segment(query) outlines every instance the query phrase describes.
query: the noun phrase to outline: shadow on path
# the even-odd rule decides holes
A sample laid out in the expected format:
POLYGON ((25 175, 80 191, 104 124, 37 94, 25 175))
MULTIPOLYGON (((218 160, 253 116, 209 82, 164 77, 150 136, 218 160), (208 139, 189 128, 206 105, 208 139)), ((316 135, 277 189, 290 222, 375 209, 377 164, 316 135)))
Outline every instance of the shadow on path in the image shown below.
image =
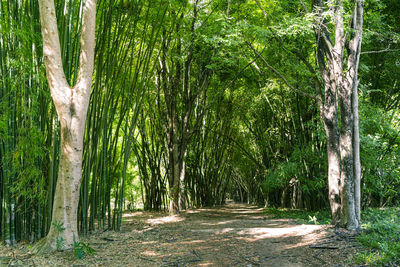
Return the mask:
MULTIPOLYGON (((46 256, 32 256, 27 259, 15 257, 16 266, 134 266, 293 266, 346 266, 345 261, 356 253, 356 249, 353 244, 339 238, 329 226, 313 225, 300 225, 289 219, 276 219, 269 217, 262 208, 250 205, 230 203, 222 207, 187 210, 179 215, 168 216, 164 213, 146 212, 140 212, 128 213, 124 215, 123 231, 119 232, 102 232, 96 233, 82 240, 87 243, 97 251, 96 255, 79 260, 75 258, 72 252, 62 253, 57 252, 46 256)), ((0 253, 11 253, 6 251, 0 247, 0 253)), ((17 255, 18 251, 13 250, 11 255, 17 255)))

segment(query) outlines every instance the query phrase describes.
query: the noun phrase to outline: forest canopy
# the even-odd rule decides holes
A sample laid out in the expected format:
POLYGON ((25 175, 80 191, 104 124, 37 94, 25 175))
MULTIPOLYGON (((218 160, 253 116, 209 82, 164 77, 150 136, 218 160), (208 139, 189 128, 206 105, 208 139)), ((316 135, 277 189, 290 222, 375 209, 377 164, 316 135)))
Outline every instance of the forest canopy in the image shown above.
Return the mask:
POLYGON ((400 206, 400 11, 400 2, 396 0, 283 0, 157 0, 147 1, 125 0, 24 0, 14 1, 0 0, 0 239, 8 244, 24 241, 34 242, 46 236, 48 248, 56 249, 60 227, 66 227, 65 248, 70 248, 75 240, 98 229, 121 230, 123 213, 128 210, 167 211, 174 215, 185 209, 223 205, 227 199, 268 207, 299 209, 310 211, 330 210, 332 224, 352 230, 362 227, 361 209, 400 206))

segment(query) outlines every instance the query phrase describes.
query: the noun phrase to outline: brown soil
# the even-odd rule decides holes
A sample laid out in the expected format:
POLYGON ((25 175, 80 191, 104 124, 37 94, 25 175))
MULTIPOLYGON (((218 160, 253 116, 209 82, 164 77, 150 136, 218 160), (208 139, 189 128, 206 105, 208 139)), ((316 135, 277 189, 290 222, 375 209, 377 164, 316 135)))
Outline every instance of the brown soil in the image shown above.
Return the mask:
POLYGON ((300 225, 289 219, 275 219, 270 217, 259 207, 247 205, 231 204, 216 208, 189 210, 177 216, 169 216, 163 213, 138 212, 125 214, 122 232, 104 232, 91 235, 81 240, 96 250, 96 255, 87 256, 83 259, 79 260, 75 258, 72 252, 56 252, 50 255, 39 256, 29 254, 27 246, 21 245, 15 248, 0 247, 0 266, 144 266, 299 266, 347 266, 357 250, 352 240, 346 235, 335 232, 331 227, 318 225, 300 225))

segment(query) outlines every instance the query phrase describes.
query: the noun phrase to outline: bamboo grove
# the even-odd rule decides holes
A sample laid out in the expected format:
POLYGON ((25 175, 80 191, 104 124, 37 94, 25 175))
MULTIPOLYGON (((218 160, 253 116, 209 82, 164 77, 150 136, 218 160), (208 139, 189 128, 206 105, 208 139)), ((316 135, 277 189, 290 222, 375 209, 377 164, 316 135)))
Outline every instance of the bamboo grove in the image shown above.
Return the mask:
MULTIPOLYGON (((157 211, 166 210, 175 213, 188 208, 223 204, 226 198, 273 207, 286 207, 316 210, 329 208, 328 189, 327 142, 316 101, 308 96, 316 91, 316 79, 321 81, 317 63, 316 41, 310 1, 215 1, 156 0, 152 1, 104 0, 97 3, 95 66, 84 140, 82 176, 78 213, 78 227, 82 236, 97 230, 121 230, 124 210, 140 208, 157 211)), ((0 1, 0 238, 9 245, 23 240, 33 242, 45 236, 52 224, 52 211, 60 154, 60 126, 47 84, 44 64, 38 0, 0 1)), ((398 52, 368 53, 361 56, 360 77, 360 126, 362 173, 362 207, 399 204, 400 181, 399 156, 399 86, 400 69, 393 56, 398 52), (376 60, 388 63, 376 66, 376 60), (388 88, 390 93, 381 92, 388 88)), ((64 72, 69 85, 75 84, 78 74, 83 2, 79 0, 55 0, 64 72)), ((388 27, 394 22, 400 22, 400 15, 392 13, 380 21, 367 22, 363 46, 369 50, 398 46, 400 28, 388 27), (376 31, 376 24, 383 25, 376 31)), ((365 0, 367 19, 397 4, 387 0, 384 7, 365 0)))

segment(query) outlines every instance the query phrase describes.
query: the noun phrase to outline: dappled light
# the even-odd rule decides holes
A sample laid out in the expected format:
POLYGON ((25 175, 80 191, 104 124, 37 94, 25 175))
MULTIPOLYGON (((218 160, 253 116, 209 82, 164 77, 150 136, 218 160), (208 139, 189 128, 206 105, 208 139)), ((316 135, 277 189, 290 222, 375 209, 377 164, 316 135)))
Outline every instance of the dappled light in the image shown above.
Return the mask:
POLYGON ((143 212, 136 212, 132 213, 124 213, 122 216, 122 218, 128 218, 137 217, 143 215, 143 212))
POLYGON ((186 211, 185 212, 185 213, 192 214, 200 213, 202 211, 198 210, 188 210, 186 211))
POLYGON ((301 236, 309 234, 317 230, 321 229, 321 226, 313 225, 304 225, 300 226, 285 227, 263 228, 249 228, 237 231, 237 235, 247 235, 256 240, 268 238, 278 238, 282 237, 301 236))
MULTIPOLYGON (((330 226, 298 224, 289 219, 271 219, 269 214, 264 212, 263 208, 253 207, 245 205, 230 204, 223 207, 191 210, 186 211, 179 215, 171 216, 164 216, 160 213, 143 213, 135 218, 143 223, 135 223, 128 225, 124 232, 130 234, 122 238, 129 240, 135 240, 135 245, 131 245, 132 249, 140 252, 135 258, 144 265, 171 264, 182 262, 193 263, 193 266, 227 266, 231 264, 264 264, 268 266, 282 262, 283 266, 292 266, 292 264, 306 264, 310 261, 320 265, 322 261, 308 256, 314 251, 308 246, 317 244, 332 235, 330 226), (134 228, 130 231, 125 231, 130 228, 134 228)), ((322 260, 330 260, 327 252, 322 260)))
POLYGON ((400 230, 400 66, 400 0, 394 0, 278 0, 0 0, 0 266, 167 267, 219 266, 223 267, 286 266, 322 266, 337 267, 351 265, 400 266, 399 234, 400 230))
MULTIPOLYGON (((264 209, 230 202, 230 205, 214 208, 188 210, 178 215, 170 216, 161 212, 128 212, 123 215, 124 220, 122 232, 106 231, 82 239, 98 251, 92 258, 93 263, 102 266, 118 266, 130 261, 136 262, 134 266, 174 266, 178 265, 195 266, 246 266, 250 265, 273 266, 331 266, 333 256, 336 260, 348 258, 354 251, 354 247, 349 247, 346 241, 336 241, 336 236, 331 226, 321 225, 297 224, 295 220, 273 218, 264 209), (317 257, 313 257, 316 252, 312 247, 320 244, 326 244, 340 248, 340 255, 335 248, 325 252, 317 257)), ((69 263, 68 257, 62 257, 50 256, 46 261, 57 263, 69 263)))
POLYGON ((147 250, 143 252, 143 254, 144 256, 153 257, 159 256, 159 254, 154 251, 147 250))
POLYGON ((167 223, 171 223, 180 222, 186 219, 176 215, 172 215, 174 216, 168 216, 160 218, 152 219, 148 219, 146 222, 152 225, 162 224, 167 223))
POLYGON ((214 222, 205 222, 201 223, 201 225, 212 226, 219 225, 223 225, 232 223, 238 220, 228 220, 226 221, 221 221, 212 223, 214 222))

